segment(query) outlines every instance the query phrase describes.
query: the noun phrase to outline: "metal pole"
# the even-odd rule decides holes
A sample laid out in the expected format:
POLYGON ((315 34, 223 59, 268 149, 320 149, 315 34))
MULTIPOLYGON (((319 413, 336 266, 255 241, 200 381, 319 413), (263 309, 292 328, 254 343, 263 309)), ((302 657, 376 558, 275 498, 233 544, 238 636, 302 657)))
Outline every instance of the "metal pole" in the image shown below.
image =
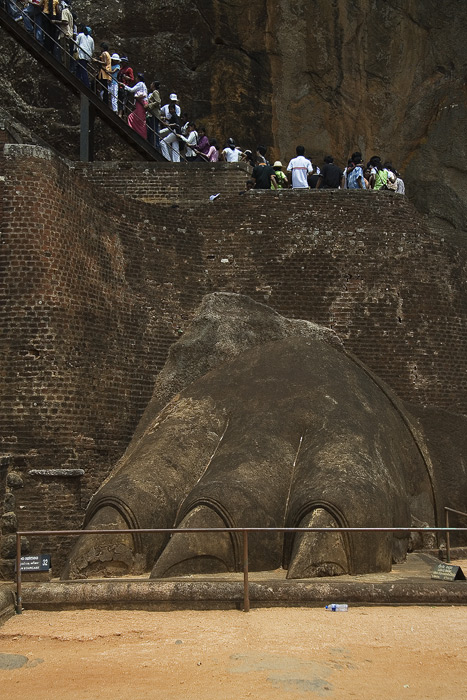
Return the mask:
POLYGON ((244 584, 244 603, 243 608, 244 612, 249 612, 250 610, 249 590, 248 575, 248 532, 245 530, 243 530, 243 562, 244 584))
POLYGON ((94 107, 90 103, 88 98, 81 92, 80 103, 80 161, 85 162, 89 162, 93 161, 94 155, 94 107))
MULTIPOLYGON (((448 530, 446 533, 446 549, 447 563, 451 563, 450 546, 450 533, 448 530)), ((449 512, 446 508, 445 511, 445 525, 447 529, 449 526, 449 512)))
POLYGON ((21 583, 21 535, 16 532, 16 614, 22 614, 22 606, 21 583))

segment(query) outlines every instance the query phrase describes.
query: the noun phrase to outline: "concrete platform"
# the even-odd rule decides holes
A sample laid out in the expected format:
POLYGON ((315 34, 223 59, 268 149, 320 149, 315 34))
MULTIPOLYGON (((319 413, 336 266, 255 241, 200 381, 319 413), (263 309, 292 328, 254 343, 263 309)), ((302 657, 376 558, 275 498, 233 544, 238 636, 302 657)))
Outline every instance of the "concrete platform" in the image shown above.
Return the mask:
MULTIPOLYGON (((467 604, 467 581, 448 582, 431 579, 431 573, 440 561, 429 554, 417 553, 408 555, 406 563, 394 566, 392 571, 387 573, 287 581, 285 570, 251 572, 249 584, 250 606, 254 607, 321 606, 331 602, 346 602, 353 605, 446 605, 467 604)), ((243 608, 243 574, 229 574, 199 575, 168 579, 150 580, 146 578, 94 579, 64 582, 57 580, 47 583, 24 583, 22 591, 24 609, 45 609, 54 610, 91 608, 110 609, 145 609, 150 610, 243 608)), ((467 570, 467 561, 462 560, 454 562, 467 570)))

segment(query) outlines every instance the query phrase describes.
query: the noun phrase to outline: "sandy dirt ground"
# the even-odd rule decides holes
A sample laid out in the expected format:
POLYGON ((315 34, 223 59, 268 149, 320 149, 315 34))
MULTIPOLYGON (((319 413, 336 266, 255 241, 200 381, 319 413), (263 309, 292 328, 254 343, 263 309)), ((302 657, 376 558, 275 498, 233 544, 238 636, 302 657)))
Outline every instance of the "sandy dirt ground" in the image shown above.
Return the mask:
POLYGON ((319 698, 371 700, 462 700, 467 697, 467 607, 350 607, 348 612, 329 612, 321 608, 257 609, 247 613, 236 611, 176 611, 172 612, 108 611, 25 612, 8 620, 0 629, 0 697, 4 700, 31 698, 35 700, 142 700, 147 698, 166 700, 222 700, 256 698, 268 700, 295 700, 301 698, 319 698))

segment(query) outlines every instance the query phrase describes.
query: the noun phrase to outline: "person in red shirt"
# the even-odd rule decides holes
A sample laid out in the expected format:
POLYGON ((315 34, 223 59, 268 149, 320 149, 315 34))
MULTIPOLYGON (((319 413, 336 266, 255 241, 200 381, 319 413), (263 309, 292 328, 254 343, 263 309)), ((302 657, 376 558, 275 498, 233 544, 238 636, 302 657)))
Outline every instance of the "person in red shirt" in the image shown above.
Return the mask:
MULTIPOLYGON (((118 83, 132 87, 133 87, 135 81, 133 70, 129 64, 128 56, 122 56, 120 59, 121 68, 118 77, 118 83)), ((124 87, 119 87, 118 104, 118 115, 123 118, 126 106, 131 97, 124 87)))

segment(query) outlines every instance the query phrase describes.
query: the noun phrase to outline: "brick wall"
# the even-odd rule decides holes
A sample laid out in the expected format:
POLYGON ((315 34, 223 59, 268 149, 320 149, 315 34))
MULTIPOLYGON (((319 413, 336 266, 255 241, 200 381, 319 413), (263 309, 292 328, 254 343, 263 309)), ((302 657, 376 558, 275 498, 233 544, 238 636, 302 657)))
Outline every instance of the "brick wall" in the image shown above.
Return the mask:
POLYGON ((252 169, 244 163, 183 163, 178 164, 148 163, 101 162, 92 164, 76 163, 74 166, 79 173, 96 185, 121 195, 152 203, 183 206, 204 202, 208 203, 211 195, 219 194, 223 196, 244 190, 246 181, 252 169))
MULTIPOLYGON (((12 140, 6 125, 4 121, 0 119, 0 232, 3 231, 3 212, 4 190, 4 145, 8 143, 12 142, 12 140)), ((0 284, 2 284, 1 279, 0 284)))
POLYGON ((238 195, 246 173, 237 167, 118 164, 71 165, 36 146, 6 146, 5 152, 3 195, 4 223, 0 254, 3 405, 0 420, 3 458, 8 462, 7 472, 20 475, 23 484, 14 491, 19 526, 43 528, 79 522, 89 498, 124 449, 151 394, 154 379, 163 364, 169 347, 184 329, 203 295, 211 291, 242 292, 287 316, 310 319, 334 328, 349 348, 405 399, 465 412, 467 404, 466 250, 430 233, 406 198, 387 193, 311 191, 259 192, 238 195), (170 198, 161 188, 168 180, 173 184, 170 198), (222 193, 212 204, 208 193, 222 193))

